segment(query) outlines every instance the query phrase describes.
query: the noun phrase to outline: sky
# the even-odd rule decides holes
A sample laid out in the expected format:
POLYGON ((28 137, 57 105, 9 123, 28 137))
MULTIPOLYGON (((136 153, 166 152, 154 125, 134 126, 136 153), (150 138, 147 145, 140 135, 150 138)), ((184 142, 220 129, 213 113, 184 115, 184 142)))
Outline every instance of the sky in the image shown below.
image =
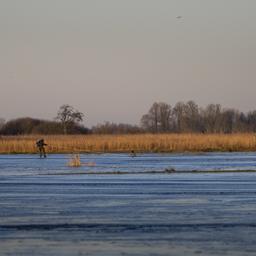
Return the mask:
POLYGON ((45 119, 53 119, 62 104, 69 104, 85 114, 85 125, 90 126, 106 121, 139 124, 141 118, 155 101, 167 102, 173 106, 178 101, 195 100, 201 107, 211 103, 219 103, 226 107, 232 107, 245 111, 256 109, 256 0, 250 0, 44 0, 0 0, 0 117, 7 119, 29 116, 45 119))

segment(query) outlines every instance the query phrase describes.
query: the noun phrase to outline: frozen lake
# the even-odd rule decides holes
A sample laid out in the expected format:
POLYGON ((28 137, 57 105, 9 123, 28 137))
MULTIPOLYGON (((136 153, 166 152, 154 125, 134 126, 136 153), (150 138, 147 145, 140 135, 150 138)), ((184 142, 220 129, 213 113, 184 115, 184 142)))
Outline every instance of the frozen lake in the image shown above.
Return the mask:
POLYGON ((83 166, 79 168, 67 167, 69 155, 51 155, 46 159, 40 159, 35 155, 0 155, 0 255, 130 255, 256 255, 256 173, 193 173, 194 170, 256 170, 256 153, 210 153, 208 154, 145 154, 134 158, 123 154, 81 155, 83 166), (166 168, 175 168, 176 173, 160 173, 166 168), (112 171, 124 172, 129 174, 104 174, 112 171), (179 171, 191 171, 191 173, 179 173, 179 171), (98 174, 85 174, 89 172, 98 174))
POLYGON ((196 171, 232 170, 256 170, 256 153, 205 153, 201 154, 140 154, 136 157, 133 158, 126 154, 97 154, 81 155, 81 161, 83 166, 79 168, 71 168, 67 166, 67 164, 71 156, 69 155, 49 155, 47 159, 41 159, 36 155, 0 155, 0 175, 28 175, 71 174, 76 173, 97 172, 127 172, 136 173, 158 171, 163 171, 167 168, 173 168, 177 171, 196 171))

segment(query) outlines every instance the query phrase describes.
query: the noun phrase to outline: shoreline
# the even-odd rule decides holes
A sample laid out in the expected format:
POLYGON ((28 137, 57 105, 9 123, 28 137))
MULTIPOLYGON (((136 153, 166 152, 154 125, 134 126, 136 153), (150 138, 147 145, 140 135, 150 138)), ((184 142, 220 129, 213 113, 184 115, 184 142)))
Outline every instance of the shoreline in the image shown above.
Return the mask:
MULTIPOLYGON (((152 151, 136 152, 137 155, 134 157, 130 155, 131 151, 107 151, 103 152, 93 151, 89 152, 85 151, 72 151, 62 152, 64 151, 56 152, 46 152, 47 157, 48 156, 55 155, 72 155, 76 154, 87 155, 94 155, 113 154, 113 155, 124 154, 129 155, 134 158, 138 157, 141 155, 154 154, 165 155, 163 154, 170 155, 174 154, 181 155, 202 155, 214 153, 221 153, 225 154, 232 153, 255 153, 256 155, 256 151, 249 151, 243 150, 245 151, 168 151, 152 151)), ((0 152, 0 156, 9 155, 39 155, 39 152, 0 152)))

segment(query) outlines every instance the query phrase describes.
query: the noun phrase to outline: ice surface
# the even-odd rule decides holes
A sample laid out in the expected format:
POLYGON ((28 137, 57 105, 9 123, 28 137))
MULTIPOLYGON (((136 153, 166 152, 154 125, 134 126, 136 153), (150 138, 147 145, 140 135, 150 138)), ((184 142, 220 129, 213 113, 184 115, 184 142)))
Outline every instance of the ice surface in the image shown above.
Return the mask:
POLYGON ((229 169, 256 169, 256 158, 254 153, 211 153, 202 155, 180 154, 148 154, 132 158, 124 154, 82 155, 82 163, 95 162, 95 167, 70 168, 66 166, 70 156, 64 155, 52 155, 45 159, 40 159, 35 155, 0 155, 0 255, 191 255, 256 255, 256 173, 161 173, 149 174, 147 170, 159 171, 172 167, 178 171, 185 170, 217 170, 222 168, 229 169), (86 175, 87 171, 103 172, 116 170, 130 172, 124 175, 86 175))

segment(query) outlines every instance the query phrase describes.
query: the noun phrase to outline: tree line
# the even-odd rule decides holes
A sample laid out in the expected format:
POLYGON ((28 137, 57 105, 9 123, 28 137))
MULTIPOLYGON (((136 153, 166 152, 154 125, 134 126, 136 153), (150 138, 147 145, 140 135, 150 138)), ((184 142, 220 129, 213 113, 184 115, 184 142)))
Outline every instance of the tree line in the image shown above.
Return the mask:
POLYGON ((200 107, 192 100, 187 102, 178 102, 173 107, 169 104, 164 102, 155 102, 150 108, 147 113, 142 116, 140 125, 123 124, 119 124, 107 122, 94 126, 89 129, 82 124, 84 118, 84 114, 67 104, 61 106, 54 121, 31 118, 20 118, 11 120, 7 122, 0 118, 0 135, 43 134, 126 134, 149 133, 239 133, 256 132, 256 110, 245 113, 232 108, 224 108, 219 104, 210 104, 205 107, 200 107))
POLYGON ((156 102, 152 105, 147 114, 143 115, 141 119, 141 126, 145 132, 162 133, 168 132, 179 133, 221 133, 256 132, 256 110, 245 113, 238 110, 230 108, 224 108, 219 104, 210 104, 205 107, 200 107, 193 101, 189 101, 187 102, 179 102, 172 107, 170 104, 162 102, 156 102))

